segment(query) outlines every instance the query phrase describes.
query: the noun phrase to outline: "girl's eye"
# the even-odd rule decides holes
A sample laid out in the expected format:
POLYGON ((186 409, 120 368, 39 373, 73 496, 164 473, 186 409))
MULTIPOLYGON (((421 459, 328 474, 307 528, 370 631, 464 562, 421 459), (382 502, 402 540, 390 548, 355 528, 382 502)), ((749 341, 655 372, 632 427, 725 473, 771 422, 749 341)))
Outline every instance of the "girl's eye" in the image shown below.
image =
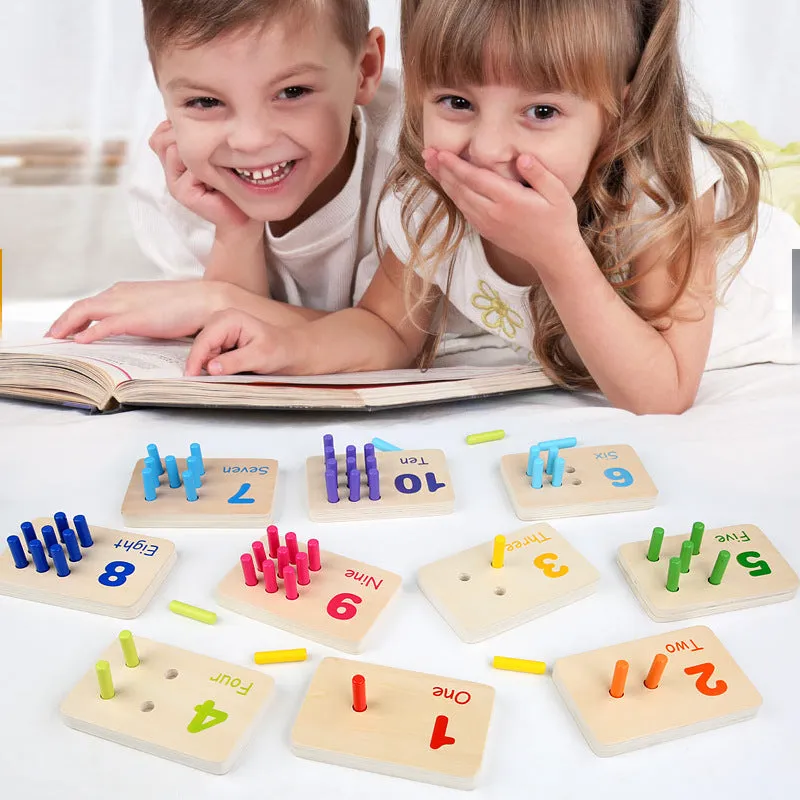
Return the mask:
POLYGON ((278 94, 278 98, 292 100, 298 99, 312 92, 308 87, 292 86, 283 90, 278 94))
POLYGON ((184 105, 188 108, 193 108, 203 110, 209 110, 217 107, 221 105, 220 101, 211 97, 199 97, 188 100, 184 105))
POLYGON ((467 111, 472 110, 472 104, 463 97, 451 95, 447 95, 439 98, 436 102, 451 110, 460 111, 467 111))
POLYGON ((555 107, 547 105, 535 105, 527 110, 526 114, 535 119, 541 121, 549 120, 554 118, 560 113, 555 107))

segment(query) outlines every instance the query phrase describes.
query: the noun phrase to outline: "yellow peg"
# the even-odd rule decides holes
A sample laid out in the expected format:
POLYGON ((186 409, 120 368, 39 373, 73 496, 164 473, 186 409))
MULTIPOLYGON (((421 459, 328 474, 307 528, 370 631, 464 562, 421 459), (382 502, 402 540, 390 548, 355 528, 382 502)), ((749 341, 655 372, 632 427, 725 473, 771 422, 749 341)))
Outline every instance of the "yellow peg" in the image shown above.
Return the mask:
POLYGON ((254 653, 254 662, 259 665, 281 663, 299 662, 307 660, 307 650, 304 648, 269 651, 262 651, 254 653))
POLYGON ((505 548, 506 540, 504 536, 499 535, 494 538, 493 551, 491 566, 496 569, 501 569, 504 565, 505 548))
POLYGON ((128 630, 124 630, 119 635, 119 639, 125 660, 126 667, 133 668, 138 666, 140 662, 133 637, 132 633, 128 630))
POLYGON ((106 700, 111 699, 115 696, 115 692, 112 679, 109 662, 105 660, 101 660, 96 663, 96 673, 100 689, 100 698, 106 700))
POLYGON ((497 669, 511 671, 542 675, 546 673, 547 666, 545 662, 531 660, 494 656, 492 666, 497 669))

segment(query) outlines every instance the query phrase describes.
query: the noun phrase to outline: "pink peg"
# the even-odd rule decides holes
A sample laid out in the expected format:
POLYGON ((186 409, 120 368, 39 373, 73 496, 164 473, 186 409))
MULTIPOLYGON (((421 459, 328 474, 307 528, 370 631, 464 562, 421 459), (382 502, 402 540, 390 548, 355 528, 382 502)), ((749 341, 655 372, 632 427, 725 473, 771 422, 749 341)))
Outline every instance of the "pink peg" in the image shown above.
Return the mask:
POLYGON ((298 552, 297 535, 293 532, 287 532, 285 536, 285 543, 289 553, 289 560, 291 564, 295 564, 298 552))
POLYGON ((266 557, 264 545, 262 541, 254 541, 252 544, 253 556, 253 560, 259 571, 261 571, 261 566, 266 557))
POLYGON ((244 577, 245 584, 248 586, 254 586, 258 584, 258 580, 253 562, 252 556, 249 554, 243 554, 240 559, 244 577))
POLYGON ((299 596, 297 588, 297 584, 295 571, 293 567, 288 564, 284 569, 283 575, 285 592, 287 600, 296 600, 299 596))
POLYGON ((277 551, 280 544, 280 538, 278 528, 271 524, 267 529, 267 535, 269 550, 269 556, 273 559, 277 557, 277 551))
POLYGON ((278 590, 278 584, 276 574, 275 565, 272 560, 267 559, 262 564, 262 570, 264 574, 265 584, 265 591, 268 593, 276 593, 278 590))
POLYGON ((309 565, 309 569, 312 571, 318 571, 321 569, 321 565, 319 543, 317 539, 310 539, 307 544, 309 565))
POLYGON ((307 553, 303 552, 298 552, 296 561, 298 585, 305 586, 310 584, 309 561, 307 553))
POLYGON ((282 546, 278 548, 277 555, 277 574, 279 578, 284 578, 284 568, 289 565, 289 552, 288 547, 282 546))

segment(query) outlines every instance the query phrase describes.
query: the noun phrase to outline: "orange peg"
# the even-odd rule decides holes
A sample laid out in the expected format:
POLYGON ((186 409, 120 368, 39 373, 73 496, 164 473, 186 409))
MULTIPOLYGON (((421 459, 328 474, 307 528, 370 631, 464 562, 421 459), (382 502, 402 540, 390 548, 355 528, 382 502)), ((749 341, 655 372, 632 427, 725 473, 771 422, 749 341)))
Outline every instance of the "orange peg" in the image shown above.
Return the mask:
POLYGON ((619 660, 616 663, 610 689, 610 695, 615 698, 623 698, 629 665, 626 660, 619 660))
POLYGON ((668 661, 667 655, 662 654, 657 654, 654 658, 650 669, 644 683, 645 687, 649 689, 656 689, 659 685, 668 661))

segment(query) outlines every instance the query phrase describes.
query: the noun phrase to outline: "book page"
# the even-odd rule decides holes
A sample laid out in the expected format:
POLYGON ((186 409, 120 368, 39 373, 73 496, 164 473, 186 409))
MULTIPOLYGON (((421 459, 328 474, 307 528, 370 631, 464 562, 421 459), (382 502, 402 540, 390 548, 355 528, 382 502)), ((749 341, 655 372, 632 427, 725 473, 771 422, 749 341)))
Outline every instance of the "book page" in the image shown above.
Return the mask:
POLYGON ((187 378, 183 375, 184 365, 191 346, 191 340, 156 340, 132 337, 114 337, 91 344, 79 344, 69 340, 49 339, 0 347, 0 355, 39 356, 54 358, 73 358, 92 364, 110 376, 115 386, 131 381, 179 380, 204 383, 241 384, 272 384, 362 386, 451 381, 516 373, 541 371, 538 366, 529 362, 523 351, 515 352, 496 336, 486 335, 456 340, 446 340, 433 367, 423 372, 417 368, 346 374, 303 376, 280 375, 274 376, 248 374, 229 376, 207 376, 187 378))

